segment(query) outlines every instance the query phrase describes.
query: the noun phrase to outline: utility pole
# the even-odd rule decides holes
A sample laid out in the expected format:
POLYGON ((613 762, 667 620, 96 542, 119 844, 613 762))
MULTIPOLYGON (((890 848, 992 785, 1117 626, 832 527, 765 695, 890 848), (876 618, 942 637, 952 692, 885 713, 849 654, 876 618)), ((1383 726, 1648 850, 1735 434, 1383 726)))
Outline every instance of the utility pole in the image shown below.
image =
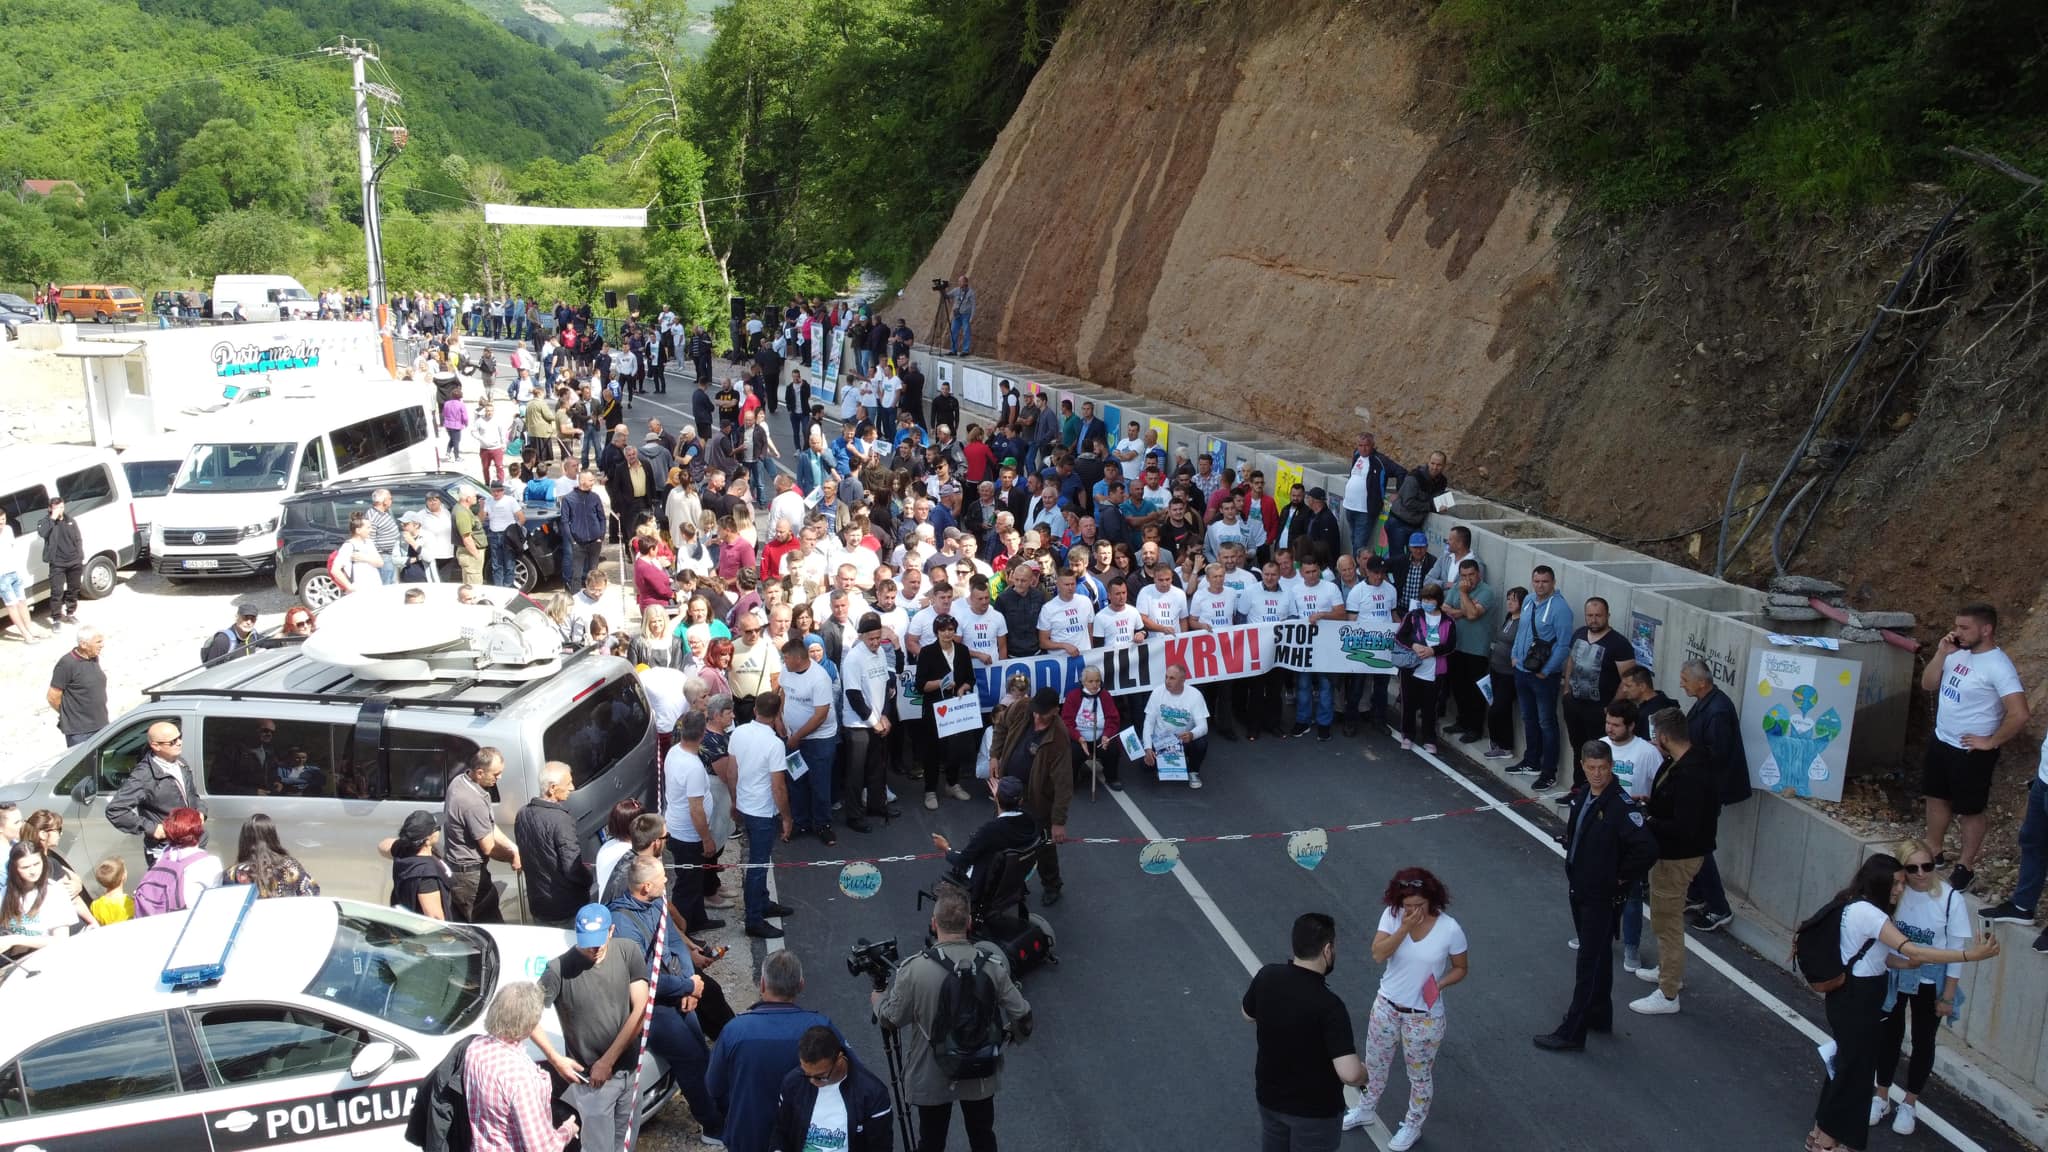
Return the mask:
POLYGON ((357 135, 360 188, 366 254, 367 290, 379 330, 387 371, 397 375, 383 263, 379 202, 377 181, 383 167, 404 145, 407 135, 402 127, 391 130, 392 147, 382 163, 377 160, 368 102, 373 96, 388 109, 403 102, 397 91, 366 78, 366 63, 379 60, 373 45, 358 39, 341 37, 336 45, 322 49, 325 54, 348 57, 352 62, 355 129, 357 135))

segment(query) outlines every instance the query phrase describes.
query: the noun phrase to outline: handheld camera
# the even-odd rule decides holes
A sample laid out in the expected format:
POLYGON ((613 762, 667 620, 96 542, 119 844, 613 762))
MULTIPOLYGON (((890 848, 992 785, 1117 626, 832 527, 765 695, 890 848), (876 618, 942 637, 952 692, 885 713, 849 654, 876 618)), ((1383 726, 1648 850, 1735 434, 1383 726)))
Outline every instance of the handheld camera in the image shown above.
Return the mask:
POLYGON ((849 950, 847 965, 849 974, 855 976, 867 975, 872 982, 875 989, 879 991, 887 988, 900 959, 896 940, 891 938, 873 942, 861 937, 849 950))

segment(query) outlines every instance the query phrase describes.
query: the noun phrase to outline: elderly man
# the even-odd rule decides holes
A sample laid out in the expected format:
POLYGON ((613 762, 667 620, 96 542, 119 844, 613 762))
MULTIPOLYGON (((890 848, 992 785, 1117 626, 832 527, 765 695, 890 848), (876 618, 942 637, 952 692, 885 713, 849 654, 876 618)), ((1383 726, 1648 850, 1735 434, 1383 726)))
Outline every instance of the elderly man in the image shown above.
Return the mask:
POLYGON ((661 499, 661 481, 640 455, 638 448, 628 445, 623 448, 621 456, 607 471, 607 486, 616 520, 617 533, 631 534, 641 512, 659 506, 661 499))
MULTIPOLYGON (((403 561, 400 552, 401 526, 392 513, 393 498, 390 490, 381 488, 373 491, 368 517, 372 530, 372 538, 380 556, 403 561)), ((379 570, 381 581, 388 585, 396 582, 401 563, 385 563, 379 570)))
POLYGON ((1382 509, 1388 483, 1398 484, 1406 476, 1407 470, 1377 450, 1375 435, 1363 431, 1357 438, 1356 446, 1342 494, 1342 505, 1349 534, 1349 548, 1354 552, 1368 549, 1379 542, 1373 538, 1372 529, 1382 509))
POLYGON ((517 813, 513 834, 528 882, 526 895, 531 916, 541 924, 566 926, 591 884, 592 866, 584 857, 574 814, 564 804, 575 787, 569 765, 553 760, 543 766, 539 779, 540 793, 517 813))
POLYGON ((712 1050, 707 1080, 712 1096, 725 1115, 724 1143, 734 1152, 771 1152, 778 1097, 785 1077, 799 1064, 798 1043, 804 1032, 814 1027, 833 1028, 830 1019, 795 1003, 804 988, 803 967, 794 951, 769 952, 761 967, 759 1002, 726 1025, 712 1050))
POLYGON ((73 648, 58 658, 45 694, 46 703, 57 714, 59 732, 64 736, 67 747, 75 746, 90 738, 108 723, 108 681, 99 661, 106 639, 97 627, 85 626, 78 630, 73 648))
POLYGON ((478 508, 479 492, 473 485, 463 484, 457 487, 455 494, 456 506, 453 512, 453 527, 456 559, 462 582, 472 584, 484 584, 487 538, 484 520, 478 508))
POLYGON ((449 880, 449 920, 473 924, 503 923, 499 896, 489 871, 489 861, 495 859, 508 863, 515 872, 522 868, 521 855, 516 843, 496 826, 490 793, 506 767, 501 752, 494 747, 482 748, 472 757, 467 771, 449 780, 443 805, 439 854, 452 874, 449 880))
POLYGON ((518 1149, 524 1152, 559 1152, 579 1134, 579 1120, 573 1114, 557 1126, 552 1123, 551 1106, 552 1087, 548 1074, 525 1054, 527 1038, 539 1031, 547 997, 536 983, 523 981, 502 985, 485 1016, 485 1033, 466 1046, 461 1065, 462 1096, 472 1138, 476 1147, 518 1149))
POLYGON ((1063 886, 1056 846, 1065 838, 1074 774, 1071 742, 1061 716, 1061 699, 1056 689, 1041 688, 1029 703, 1030 723, 997 731, 1008 740, 1004 746, 990 748, 991 775, 1015 776, 1027 781, 1023 808, 1046 833, 1046 841, 1037 859, 1036 871, 1043 889, 1043 902, 1047 907, 1060 902, 1063 886))
MULTIPOLYGON (((176 808, 194 808, 203 815, 208 811, 204 798, 197 792, 192 769, 184 758, 181 732, 175 723, 160 721, 150 724, 146 734, 148 750, 105 807, 107 819, 117 829, 142 838, 145 861, 153 866, 168 847, 162 822, 176 808)), ((202 829, 199 847, 206 846, 206 836, 202 829)))

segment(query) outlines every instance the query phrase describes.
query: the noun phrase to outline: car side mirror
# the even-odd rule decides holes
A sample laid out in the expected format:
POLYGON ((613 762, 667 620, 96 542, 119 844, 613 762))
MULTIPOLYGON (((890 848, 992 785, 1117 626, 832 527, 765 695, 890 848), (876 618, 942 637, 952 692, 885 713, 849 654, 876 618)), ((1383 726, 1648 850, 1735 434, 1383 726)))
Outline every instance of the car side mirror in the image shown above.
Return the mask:
POLYGON ((70 792, 71 800, 82 808, 89 808, 97 796, 97 781, 89 776, 81 780, 70 792))
POLYGON ((397 1050, 393 1044, 383 1041, 374 1041, 364 1046, 351 1061, 348 1072, 351 1079, 360 1082, 367 1081, 377 1076, 394 1062, 397 1050))

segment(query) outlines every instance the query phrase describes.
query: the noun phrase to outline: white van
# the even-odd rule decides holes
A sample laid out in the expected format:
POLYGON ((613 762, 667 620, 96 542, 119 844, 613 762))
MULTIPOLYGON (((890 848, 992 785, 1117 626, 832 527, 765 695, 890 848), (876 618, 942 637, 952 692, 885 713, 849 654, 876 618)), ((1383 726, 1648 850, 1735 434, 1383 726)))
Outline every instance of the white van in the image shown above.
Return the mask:
POLYGON ((216 320, 232 319, 239 304, 242 321, 257 322, 319 318, 319 302, 293 277, 282 275, 224 275, 216 278, 213 290, 213 315, 216 320))
POLYGON ((172 432, 148 438, 120 449, 119 461, 128 481, 135 516, 138 542, 137 563, 147 563, 149 529, 171 488, 193 442, 190 435, 172 432))
POLYGON ((192 442, 169 493, 151 519, 148 547, 152 567, 169 579, 254 576, 268 573, 274 565, 282 503, 287 497, 340 480, 437 470, 441 458, 430 408, 432 388, 408 381, 364 387, 354 395, 321 397, 285 392, 231 407, 181 431, 192 442))
POLYGON ((15 534, 16 561, 24 575, 32 605, 47 597, 49 573, 38 528, 48 518, 51 495, 63 496, 67 516, 79 524, 87 557, 81 581, 81 595, 91 600, 107 596, 116 585, 116 571, 135 562, 141 542, 126 475, 113 450, 80 445, 21 444, 9 448, 0 462, 0 503, 15 534))

